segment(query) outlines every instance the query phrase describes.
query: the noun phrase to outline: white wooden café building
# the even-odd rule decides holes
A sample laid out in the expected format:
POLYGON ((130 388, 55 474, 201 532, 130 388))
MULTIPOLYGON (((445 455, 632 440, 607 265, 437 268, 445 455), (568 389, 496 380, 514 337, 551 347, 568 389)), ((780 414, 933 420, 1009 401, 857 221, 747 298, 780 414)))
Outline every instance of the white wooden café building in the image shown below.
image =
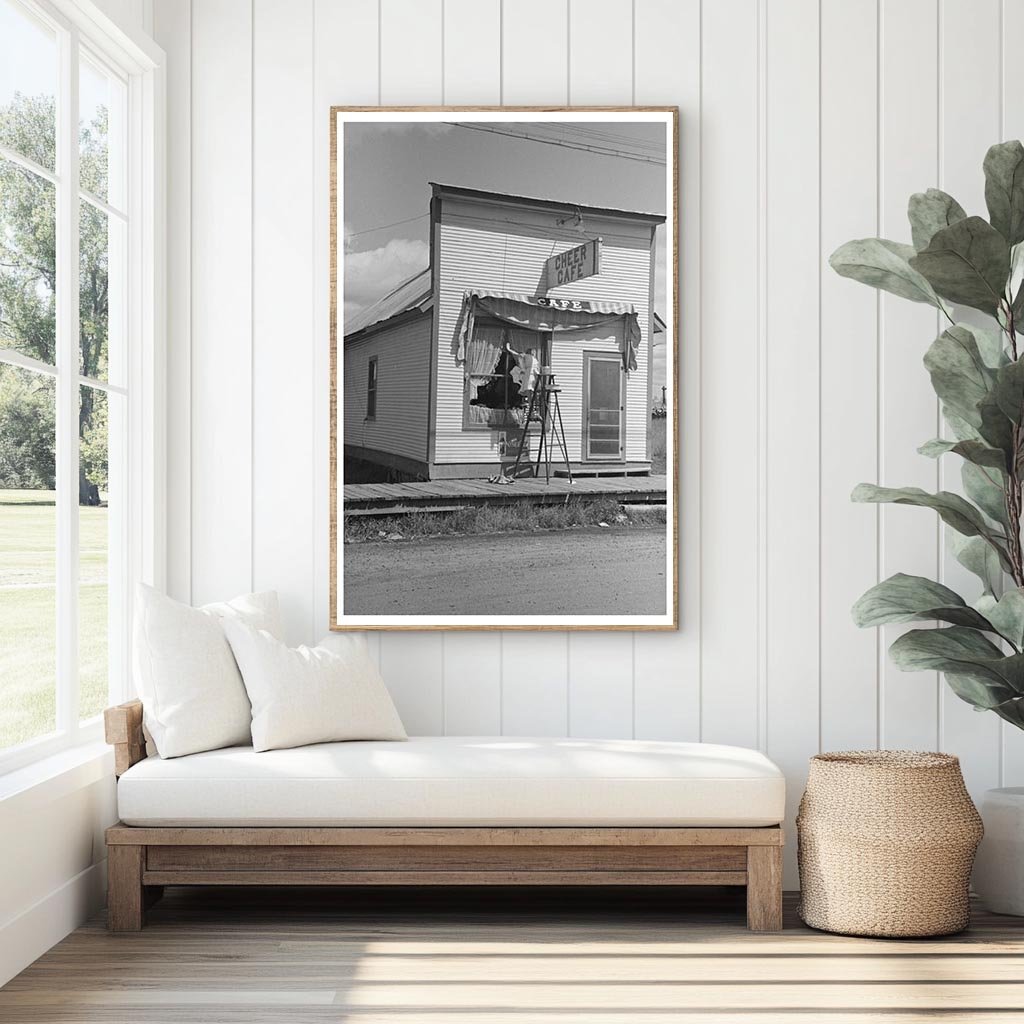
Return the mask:
MULTIPOLYGON (((392 479, 485 478, 511 466, 519 449, 527 414, 531 367, 550 367, 557 387, 567 449, 574 473, 637 474, 649 473, 648 429, 651 419, 650 383, 657 226, 666 220, 660 215, 510 195, 432 183, 429 267, 343 324, 341 417, 345 458, 384 468, 392 479)), ((536 447, 536 426, 527 449, 536 447)))

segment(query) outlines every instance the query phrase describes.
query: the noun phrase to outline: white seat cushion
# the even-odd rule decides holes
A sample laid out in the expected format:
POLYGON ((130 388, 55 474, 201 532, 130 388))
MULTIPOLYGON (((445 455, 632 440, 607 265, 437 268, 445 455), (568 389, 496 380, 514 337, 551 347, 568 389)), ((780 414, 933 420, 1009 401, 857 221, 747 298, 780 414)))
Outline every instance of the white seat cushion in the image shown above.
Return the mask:
POLYGON ((777 824, 784 818, 785 784, 781 771, 762 754, 748 749, 707 744, 650 741, 531 738, 413 737, 406 743, 367 741, 333 743, 256 753, 249 746, 221 749, 170 760, 148 758, 133 766, 118 782, 120 819, 128 825, 223 826, 764 826, 777 824))

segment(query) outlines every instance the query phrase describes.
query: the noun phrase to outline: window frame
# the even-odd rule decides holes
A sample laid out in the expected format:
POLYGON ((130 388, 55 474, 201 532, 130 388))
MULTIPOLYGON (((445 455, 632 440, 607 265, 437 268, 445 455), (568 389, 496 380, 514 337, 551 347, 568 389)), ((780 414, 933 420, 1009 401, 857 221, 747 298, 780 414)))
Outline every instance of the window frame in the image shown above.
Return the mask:
POLYGON ((78 621, 79 508, 78 503, 79 443, 76 414, 82 385, 122 396, 125 405, 120 514, 122 550, 108 555, 109 619, 117 616, 116 645, 109 648, 109 703, 121 702, 132 694, 130 630, 134 584, 142 580, 163 587, 165 572, 164 514, 165 432, 163 417, 165 271, 163 249, 165 230, 165 60, 163 51, 144 35, 121 28, 86 0, 13 0, 55 31, 58 46, 57 157, 53 172, 2 146, 0 156, 50 180, 55 186, 57 242, 56 357, 54 366, 5 349, 0 361, 56 379, 57 611, 56 731, 0 751, 0 776, 75 746, 94 742, 102 737, 102 716, 80 722, 78 621), (84 201, 125 223, 123 339, 123 380, 115 383, 82 376, 79 365, 79 207, 84 201), (121 209, 82 192, 79 179, 79 58, 82 51, 125 84, 124 201, 121 209))
POLYGON ((379 355, 373 355, 368 358, 367 367, 366 410, 365 421, 376 421, 379 377, 379 355))

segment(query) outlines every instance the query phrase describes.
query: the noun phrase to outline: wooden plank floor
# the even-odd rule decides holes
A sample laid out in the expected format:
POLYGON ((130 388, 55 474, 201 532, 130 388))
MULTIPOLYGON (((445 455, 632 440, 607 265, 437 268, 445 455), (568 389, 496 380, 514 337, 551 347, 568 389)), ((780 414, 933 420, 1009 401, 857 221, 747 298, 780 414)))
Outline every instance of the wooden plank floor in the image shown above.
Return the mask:
POLYGON ((492 484, 483 479, 463 480, 448 480, 387 484, 346 484, 342 490, 345 509, 383 508, 393 506, 421 506, 461 504, 500 504, 526 500, 534 504, 561 502, 568 496, 591 497, 609 497, 628 502, 665 502, 667 490, 667 477, 663 475, 578 478, 571 483, 566 479, 553 477, 548 483, 542 478, 523 477, 510 485, 492 484))
POLYGON ((1024 1020, 1024 920, 977 912, 968 933, 934 941, 863 940, 815 933, 798 923, 793 896, 786 899, 786 931, 761 936, 745 931, 741 890, 400 891, 175 889, 150 912, 150 922, 142 933, 110 935, 100 913, 0 990, 0 1022, 211 1024, 344 1021, 359 1024, 454 1022, 458 1024, 623 1024, 680 1021, 690 1024, 866 1024, 870 1022, 1014 1022, 1024 1020))

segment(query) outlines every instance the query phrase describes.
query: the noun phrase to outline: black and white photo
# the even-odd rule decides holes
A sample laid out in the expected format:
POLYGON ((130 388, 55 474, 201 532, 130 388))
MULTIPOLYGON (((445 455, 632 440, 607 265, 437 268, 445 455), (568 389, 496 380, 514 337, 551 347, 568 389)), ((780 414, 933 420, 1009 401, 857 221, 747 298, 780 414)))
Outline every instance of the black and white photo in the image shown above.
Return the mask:
POLYGON ((332 155, 332 600, 335 628, 676 628, 676 548, 676 253, 675 108, 529 110, 334 109, 332 155))

